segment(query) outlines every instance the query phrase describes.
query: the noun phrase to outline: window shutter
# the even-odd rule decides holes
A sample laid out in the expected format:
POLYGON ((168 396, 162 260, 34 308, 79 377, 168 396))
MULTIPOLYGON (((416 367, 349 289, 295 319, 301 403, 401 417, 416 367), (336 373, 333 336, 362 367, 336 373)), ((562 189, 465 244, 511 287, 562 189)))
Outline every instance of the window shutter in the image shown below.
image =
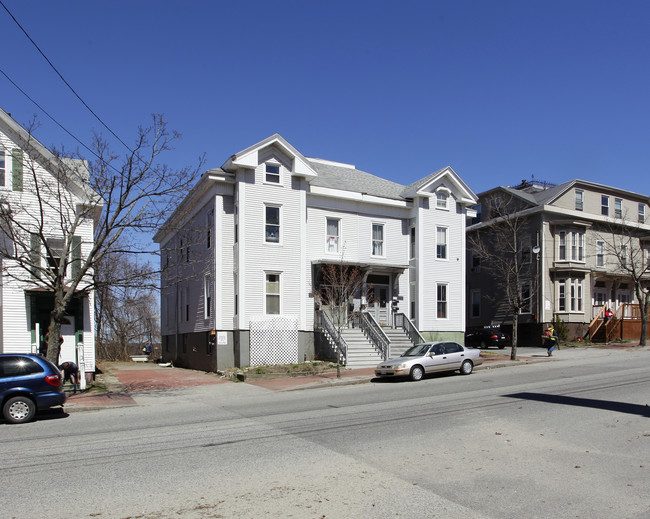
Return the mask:
POLYGON ((71 265, 71 275, 74 279, 79 275, 81 267, 81 236, 73 236, 72 241, 72 245, 71 256, 72 260, 71 265))
POLYGON ((17 147, 12 150, 12 183, 14 191, 23 191, 23 151, 17 147))
POLYGON ((38 234, 32 233, 30 237, 30 261, 33 266, 32 271, 31 269, 32 278, 36 278, 39 277, 39 273, 37 267, 40 267, 41 253, 40 249, 41 245, 40 239, 38 234))

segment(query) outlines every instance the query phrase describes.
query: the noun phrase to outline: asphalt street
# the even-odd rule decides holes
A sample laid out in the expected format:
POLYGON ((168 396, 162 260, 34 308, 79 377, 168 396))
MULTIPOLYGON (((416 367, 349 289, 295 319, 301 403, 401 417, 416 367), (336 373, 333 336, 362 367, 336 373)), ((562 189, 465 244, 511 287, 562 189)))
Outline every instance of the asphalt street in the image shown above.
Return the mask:
POLYGON ((17 426, 0 425, 2 449, 0 509, 5 517, 195 518, 212 517, 295 517, 299 518, 396 517, 466 517, 517 518, 527 517, 650 518, 650 415, 647 404, 650 387, 650 351, 562 350, 556 361, 477 371, 470 376, 436 375, 417 383, 392 381, 279 392, 248 384, 220 384, 162 391, 145 391, 133 395, 136 406, 72 413, 17 426))

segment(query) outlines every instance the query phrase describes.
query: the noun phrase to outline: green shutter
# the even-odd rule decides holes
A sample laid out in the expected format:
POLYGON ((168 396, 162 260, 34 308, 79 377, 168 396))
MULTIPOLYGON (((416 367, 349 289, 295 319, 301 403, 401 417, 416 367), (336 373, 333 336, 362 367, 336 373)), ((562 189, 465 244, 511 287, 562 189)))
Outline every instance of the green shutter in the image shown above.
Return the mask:
POLYGON ((71 265, 71 277, 75 278, 79 275, 81 267, 81 237, 77 236, 73 236, 72 241, 72 245, 71 256, 72 260, 71 265))
POLYGON ((14 191, 23 191, 23 151, 15 147, 12 151, 12 183, 14 191))
POLYGON ((34 267, 30 270, 33 278, 39 277, 39 273, 37 267, 40 267, 41 254, 40 250, 41 246, 39 235, 32 233, 30 237, 30 262, 34 267))

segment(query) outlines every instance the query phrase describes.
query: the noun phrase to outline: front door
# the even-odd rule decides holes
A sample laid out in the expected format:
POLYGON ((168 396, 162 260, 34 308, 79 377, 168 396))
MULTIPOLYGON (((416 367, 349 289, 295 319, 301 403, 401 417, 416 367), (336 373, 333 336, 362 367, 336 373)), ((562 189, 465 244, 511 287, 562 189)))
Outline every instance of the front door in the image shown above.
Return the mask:
POLYGON ((368 304, 368 308, 380 325, 388 326, 389 322, 389 285, 375 284, 369 289, 368 304))
POLYGON ((63 338, 63 341, 61 345, 59 359, 59 364, 68 361, 74 362, 78 364, 76 350, 76 348, 74 317, 66 316, 66 318, 69 322, 69 324, 62 324, 61 329, 61 334, 63 338))

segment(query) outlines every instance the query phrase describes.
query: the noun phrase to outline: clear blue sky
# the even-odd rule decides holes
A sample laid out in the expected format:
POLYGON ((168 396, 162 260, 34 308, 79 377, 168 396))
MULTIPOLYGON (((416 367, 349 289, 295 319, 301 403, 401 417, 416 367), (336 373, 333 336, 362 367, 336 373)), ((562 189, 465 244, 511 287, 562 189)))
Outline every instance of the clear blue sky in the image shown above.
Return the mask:
MULTIPOLYGON (((450 164, 477 194, 498 185, 513 185, 530 176, 559 184, 576 177, 650 195, 650 2, 637 0, 453 1, 189 1, 112 0, 107 2, 2 0, 75 90, 125 142, 131 143, 138 124, 148 124, 150 113, 161 113, 184 138, 166 160, 174 168, 192 163, 199 154, 206 153, 208 167, 219 167, 230 155, 278 131, 305 155, 355 164, 360 169, 406 185, 450 164)), ((70 92, 1 6, 0 27, 4 50, 0 68, 73 133, 86 142, 99 124, 70 92)), ((0 75, 0 106, 22 124, 40 111, 0 75)), ((45 144, 74 148, 78 145, 41 114, 37 137, 45 144)))

